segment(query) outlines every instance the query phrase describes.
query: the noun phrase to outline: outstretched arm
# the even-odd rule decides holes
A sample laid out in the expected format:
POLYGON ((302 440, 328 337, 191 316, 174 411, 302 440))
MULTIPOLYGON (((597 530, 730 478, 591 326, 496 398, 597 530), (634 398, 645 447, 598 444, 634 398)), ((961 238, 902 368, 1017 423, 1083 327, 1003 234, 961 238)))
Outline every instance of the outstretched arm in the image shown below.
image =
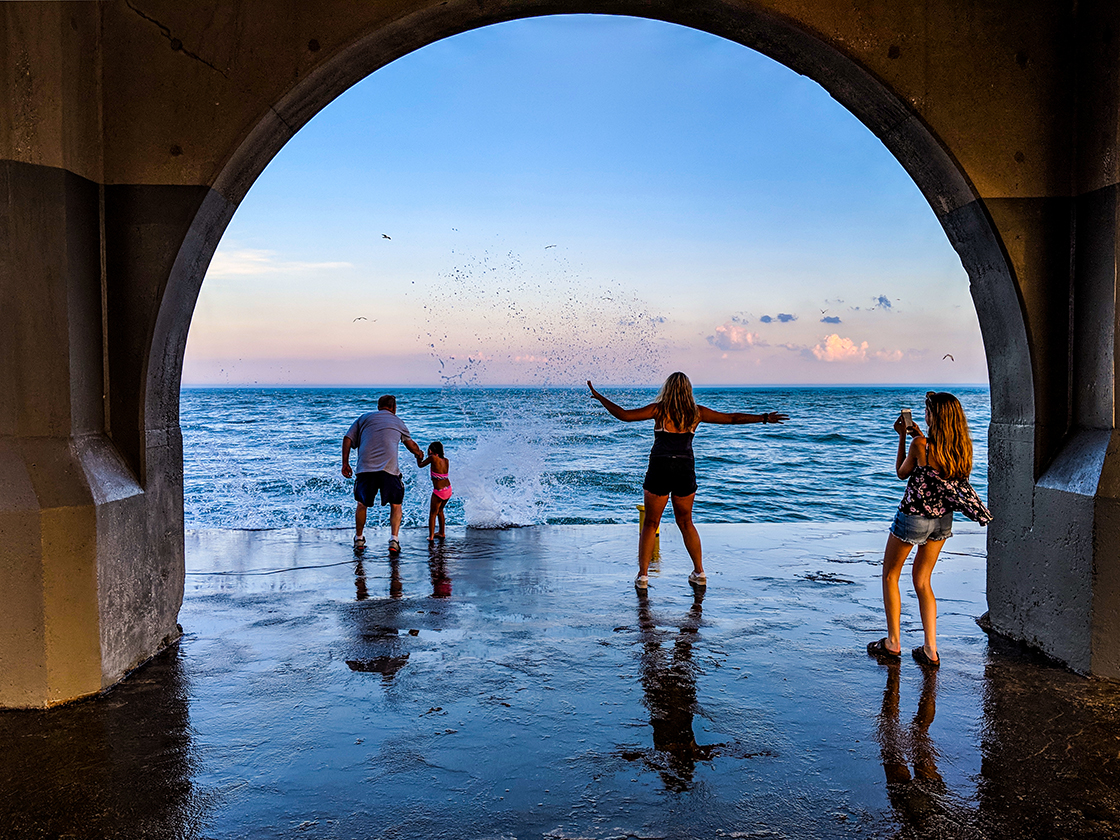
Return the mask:
POLYGON ((403 436, 402 434, 402 442, 411 454, 412 453, 416 459, 419 467, 421 461, 423 458, 423 452, 411 437, 403 436))
POLYGON ((702 406, 698 406, 699 412, 699 418, 701 422, 720 424, 735 424, 774 423, 779 424, 789 419, 787 414, 777 412, 770 412, 763 414, 754 414, 742 412, 732 413, 721 412, 702 406))
POLYGON ((607 409, 610 414, 620 420, 628 422, 654 419, 655 415, 656 404, 652 404, 636 409, 624 409, 597 392, 589 379, 587 384, 591 392, 592 397, 597 400, 607 409))

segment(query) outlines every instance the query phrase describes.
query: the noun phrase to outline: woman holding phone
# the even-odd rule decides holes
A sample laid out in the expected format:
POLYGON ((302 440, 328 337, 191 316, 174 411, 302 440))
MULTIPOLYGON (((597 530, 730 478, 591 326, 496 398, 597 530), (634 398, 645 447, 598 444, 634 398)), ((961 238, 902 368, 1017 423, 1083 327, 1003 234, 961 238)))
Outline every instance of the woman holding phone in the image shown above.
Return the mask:
POLYGON ((657 532, 664 509, 671 498, 674 516, 693 564, 689 583, 698 586, 706 586, 700 538, 691 517, 697 486, 692 442, 695 431, 701 422, 721 424, 782 423, 789 417, 780 411, 761 414, 719 412, 696 403, 690 380, 684 373, 676 372, 668 377, 654 402, 638 409, 623 409, 602 395, 587 381, 592 397, 600 402, 612 416, 627 422, 654 420, 654 441, 643 486, 645 515, 639 541, 639 569, 635 584, 638 589, 648 588, 648 571, 653 555, 657 532))
POLYGON ((896 459, 896 476, 909 482, 890 529, 885 550, 882 577, 882 586, 888 636, 867 646, 868 653, 879 658, 896 659, 901 656, 901 600, 899 583, 902 567, 912 548, 918 546, 911 575, 919 604, 925 644, 912 650, 913 657, 925 667, 937 668, 940 664, 936 638, 936 601, 931 585, 931 575, 945 541, 952 533, 953 512, 959 511, 984 526, 993 518, 968 481, 972 466, 973 449, 966 418, 960 403, 953 394, 931 391, 926 394, 925 409, 928 437, 924 436, 908 410, 903 410, 893 425, 899 438, 896 459), (907 452, 907 434, 914 438, 907 452))

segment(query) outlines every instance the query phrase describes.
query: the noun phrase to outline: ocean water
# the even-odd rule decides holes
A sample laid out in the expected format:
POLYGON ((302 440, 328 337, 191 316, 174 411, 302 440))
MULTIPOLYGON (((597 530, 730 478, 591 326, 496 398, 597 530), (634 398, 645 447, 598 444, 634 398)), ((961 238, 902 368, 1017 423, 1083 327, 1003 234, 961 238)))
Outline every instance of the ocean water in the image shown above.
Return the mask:
MULTIPOLYGON (((433 440, 443 441, 455 494, 445 510, 449 524, 494 528, 543 524, 634 523, 652 436, 652 422, 624 423, 613 419, 585 390, 532 388, 463 388, 397 389, 398 413, 423 449, 433 440)), ((694 441, 699 488, 693 513, 697 522, 890 521, 905 485, 893 475, 897 438, 891 426, 901 407, 910 407, 920 422, 926 389, 900 387, 792 388, 699 388, 698 402, 722 411, 783 411, 791 416, 785 425, 701 426, 694 441)), ((341 439, 355 417, 375 407, 380 391, 320 388, 191 388, 181 392, 181 424, 184 436, 185 517, 187 528, 348 528, 353 518, 352 481, 341 477, 341 439)), ((986 387, 951 388, 963 403, 974 441, 973 485, 986 499, 989 392, 986 387)), ((405 527, 426 526, 431 481, 402 446, 405 527)), ((604 394, 622 406, 637 407, 653 400, 656 388, 603 388, 604 394)), ((370 510, 370 524, 388 524, 388 508, 370 510)))

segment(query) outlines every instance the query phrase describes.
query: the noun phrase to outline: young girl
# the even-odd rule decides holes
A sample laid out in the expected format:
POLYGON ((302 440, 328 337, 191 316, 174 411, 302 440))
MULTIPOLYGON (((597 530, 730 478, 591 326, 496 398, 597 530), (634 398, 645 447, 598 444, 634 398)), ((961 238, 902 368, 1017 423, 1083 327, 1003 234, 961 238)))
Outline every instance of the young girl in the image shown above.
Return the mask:
POLYGON ((431 468, 430 474, 433 484, 428 523, 429 527, 429 542, 433 542, 437 536, 441 539, 445 539, 445 520, 444 509, 452 494, 452 489, 449 479, 449 460, 445 457, 442 442, 436 441, 429 445, 426 458, 422 460, 418 459, 418 466, 422 468, 430 464, 431 468), (439 528, 438 534, 434 529, 438 518, 439 528))
POLYGON ((912 547, 918 546, 912 572, 924 634, 924 645, 913 649, 912 655, 923 667, 938 668, 940 663, 936 639, 936 602, 930 583, 931 575, 945 540, 951 535, 953 511, 959 511, 984 526, 993 518, 968 481, 972 466, 972 443, 963 409, 957 398, 948 393, 927 392, 925 410, 929 436, 925 438, 916 423, 907 424, 901 414, 893 425, 899 437, 895 474, 901 479, 908 479, 907 487, 889 533, 884 558, 882 585, 888 636, 867 646, 870 655, 896 660, 901 654, 901 602, 899 579, 903 565, 912 547), (907 433, 914 438, 907 454, 905 443, 907 433))

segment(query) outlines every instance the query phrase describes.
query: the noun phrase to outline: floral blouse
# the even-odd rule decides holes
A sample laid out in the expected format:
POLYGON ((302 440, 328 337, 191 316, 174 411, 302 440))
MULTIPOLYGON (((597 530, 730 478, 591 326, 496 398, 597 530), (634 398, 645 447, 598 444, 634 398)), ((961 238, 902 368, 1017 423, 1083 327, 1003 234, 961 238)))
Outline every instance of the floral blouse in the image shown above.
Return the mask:
POLYGON ((991 514, 967 479, 945 479, 931 466, 916 465, 910 476, 899 509, 903 514, 939 518, 952 511, 958 511, 981 525, 986 525, 993 519, 991 514))

